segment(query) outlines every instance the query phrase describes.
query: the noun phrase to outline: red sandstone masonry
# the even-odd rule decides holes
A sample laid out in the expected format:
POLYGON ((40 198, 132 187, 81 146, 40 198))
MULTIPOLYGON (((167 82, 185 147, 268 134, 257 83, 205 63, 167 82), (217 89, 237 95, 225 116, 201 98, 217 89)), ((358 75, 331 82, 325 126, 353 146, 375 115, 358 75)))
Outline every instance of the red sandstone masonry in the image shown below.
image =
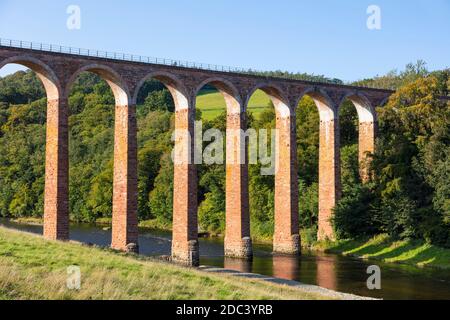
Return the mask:
POLYGON ((276 124, 278 132, 275 183, 275 221, 273 241, 273 251, 279 253, 296 254, 300 254, 300 244, 298 214, 298 196, 297 165, 296 138, 296 131, 295 116, 282 118, 277 115, 276 124))
POLYGON ((112 223, 112 243, 111 247, 118 250, 138 252, 138 246, 137 200, 137 133, 135 111, 135 105, 128 106, 115 106, 115 127, 114 150, 113 214, 112 223))
POLYGON ((338 119, 327 121, 321 121, 320 126, 319 170, 319 197, 318 240, 335 239, 331 221, 334 208, 341 195, 340 172, 340 154, 339 131, 339 124, 338 119))
POLYGON ((61 99, 48 101, 47 108, 46 154, 45 177, 44 230, 44 237, 53 240, 69 240, 69 219, 68 184, 69 169, 68 162, 68 109, 67 100, 61 99))
POLYGON ((224 256, 224 269, 235 270, 246 273, 251 273, 252 267, 252 260, 250 259, 238 259, 224 256))
POLYGON ((290 255, 274 255, 272 259, 272 263, 273 277, 290 280, 297 278, 299 273, 299 268, 298 257, 290 255))
POLYGON ((196 167, 193 163, 194 143, 194 139, 189 139, 189 135, 194 138, 194 128, 195 110, 190 109, 185 109, 177 110, 175 116, 175 128, 185 134, 176 137, 175 145, 173 211, 172 260, 184 264, 196 266, 199 264, 198 229, 197 222, 197 176, 196 167))
POLYGON ((248 168, 246 150, 247 150, 245 138, 241 133, 241 129, 245 131, 246 125, 245 113, 238 114, 227 114, 227 148, 226 179, 226 213, 225 250, 225 255, 230 257, 247 258, 252 258, 252 247, 250 235, 249 198, 248 191, 248 168))

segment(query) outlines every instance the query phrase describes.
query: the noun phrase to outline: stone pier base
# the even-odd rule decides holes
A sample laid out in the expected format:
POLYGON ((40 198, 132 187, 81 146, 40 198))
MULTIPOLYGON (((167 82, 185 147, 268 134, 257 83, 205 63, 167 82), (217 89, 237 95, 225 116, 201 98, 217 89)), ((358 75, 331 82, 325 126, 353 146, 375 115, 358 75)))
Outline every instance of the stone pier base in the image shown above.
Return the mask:
POLYGON ((252 259, 253 253, 252 246, 252 242, 250 238, 251 237, 245 237, 237 241, 236 240, 232 241, 228 240, 225 238, 224 252, 225 256, 235 258, 252 259))

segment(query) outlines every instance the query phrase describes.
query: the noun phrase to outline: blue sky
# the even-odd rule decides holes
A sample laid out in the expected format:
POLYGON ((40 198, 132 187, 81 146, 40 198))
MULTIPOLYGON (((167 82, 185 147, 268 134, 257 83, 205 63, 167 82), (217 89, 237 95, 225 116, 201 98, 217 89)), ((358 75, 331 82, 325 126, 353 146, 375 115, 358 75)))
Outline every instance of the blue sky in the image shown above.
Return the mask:
MULTIPOLYGON (((320 74, 345 80, 355 80, 385 73, 393 69, 402 69, 407 63, 422 59, 426 61, 430 70, 450 67, 450 0, 370 0, 317 0, 313 1, 291 0, 268 1, 264 0, 131 0, 125 1, 107 0, 41 0, 37 1, 21 0, 0 0, 0 37, 144 55, 219 64, 265 70, 279 69, 320 74), (381 30, 369 30, 366 25, 367 17, 367 7, 373 4, 381 8, 381 30), (68 30, 66 23, 69 16, 66 12, 68 5, 78 5, 81 10, 81 30, 68 30)), ((11 68, 4 67, 0 72, 0 76, 11 72, 11 68)))

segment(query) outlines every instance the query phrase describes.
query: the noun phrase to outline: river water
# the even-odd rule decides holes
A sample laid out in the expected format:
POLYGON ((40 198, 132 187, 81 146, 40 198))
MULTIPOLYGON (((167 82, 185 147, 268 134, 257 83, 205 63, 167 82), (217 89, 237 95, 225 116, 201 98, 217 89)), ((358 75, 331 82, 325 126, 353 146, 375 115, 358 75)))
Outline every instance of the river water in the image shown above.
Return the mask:
MULTIPOLYGON (((303 283, 318 285, 333 290, 365 296, 387 299, 443 299, 450 300, 450 272, 445 270, 438 270, 430 268, 420 268, 411 266, 382 263, 378 261, 365 261, 355 258, 338 255, 304 251, 300 257, 272 255, 270 245, 254 245, 254 259, 250 262, 237 259, 224 258, 223 251, 223 240, 218 238, 213 239, 200 239, 200 264, 254 273, 286 279, 299 281, 303 283), (381 290, 368 290, 366 283, 368 276, 367 267, 374 264, 381 268, 381 290)), ((139 242, 140 254, 151 256, 169 255, 171 247, 171 234, 168 232, 140 230, 139 242)), ((70 238, 79 242, 90 243, 101 246, 109 246, 111 239, 111 231, 97 226, 81 224, 71 225, 70 238)), ((24 231, 40 234, 42 233, 42 226, 22 224, 0 219, 0 225, 24 231)))

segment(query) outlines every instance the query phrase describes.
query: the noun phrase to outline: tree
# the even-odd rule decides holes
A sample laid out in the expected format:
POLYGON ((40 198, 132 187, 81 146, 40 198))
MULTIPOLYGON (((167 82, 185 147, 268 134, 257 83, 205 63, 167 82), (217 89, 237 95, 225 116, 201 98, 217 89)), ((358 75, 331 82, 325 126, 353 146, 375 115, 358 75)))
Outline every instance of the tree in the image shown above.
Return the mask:
POLYGON ((139 111, 141 116, 145 116, 151 111, 158 111, 156 110, 174 112, 175 109, 173 99, 169 91, 165 89, 160 91, 154 91, 148 94, 142 107, 139 111))
POLYGON ((149 197, 149 205, 151 212, 151 217, 156 219, 164 223, 171 223, 172 219, 173 197, 173 166, 170 153, 165 153, 161 159, 161 168, 158 175, 155 180, 155 184, 154 189, 150 192, 149 197))

